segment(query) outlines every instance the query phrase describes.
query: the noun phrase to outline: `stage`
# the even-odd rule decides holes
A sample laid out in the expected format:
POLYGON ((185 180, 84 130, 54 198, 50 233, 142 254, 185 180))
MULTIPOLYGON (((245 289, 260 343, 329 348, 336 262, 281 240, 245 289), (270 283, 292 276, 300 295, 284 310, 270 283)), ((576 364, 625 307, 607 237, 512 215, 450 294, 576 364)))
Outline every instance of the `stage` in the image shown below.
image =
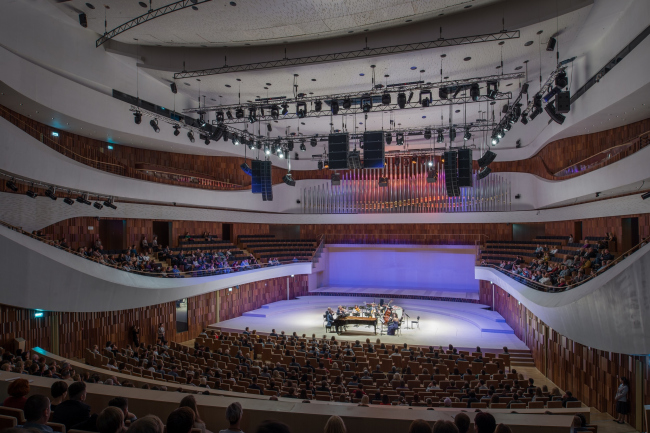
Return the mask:
POLYGON ((479 297, 478 290, 472 287, 468 287, 465 291, 461 290, 442 290, 422 288, 393 288, 369 287, 330 286, 310 290, 310 294, 320 296, 358 296, 375 298, 394 299, 410 299, 433 300, 464 302, 478 302, 479 297))
MULTIPOLYGON (((369 337, 374 342, 378 337, 383 342, 396 342, 427 346, 452 344, 459 347, 468 348, 480 346, 484 349, 500 349, 504 346, 514 349, 527 349, 526 345, 515 336, 514 332, 497 312, 486 310, 487 306, 472 302, 453 302, 419 299, 394 299, 393 305, 401 306, 413 321, 420 315, 420 324, 413 329, 406 329, 406 323, 402 325, 401 335, 395 336, 380 335, 378 327, 376 337, 372 328, 363 326, 355 327, 349 326, 347 332, 335 338, 345 340, 364 340, 369 337)), ((270 333, 273 328, 278 332, 283 331, 289 334, 295 332, 308 335, 315 334, 320 337, 325 334, 323 315, 327 307, 361 305, 365 302, 376 302, 375 297, 351 296, 306 296, 288 301, 281 301, 265 305, 261 308, 246 313, 242 316, 210 325, 210 328, 220 328, 224 330, 241 331, 247 327, 260 333, 270 333)), ((387 303, 391 298, 386 294, 382 296, 387 303)), ((328 332, 328 337, 337 334, 328 332)))

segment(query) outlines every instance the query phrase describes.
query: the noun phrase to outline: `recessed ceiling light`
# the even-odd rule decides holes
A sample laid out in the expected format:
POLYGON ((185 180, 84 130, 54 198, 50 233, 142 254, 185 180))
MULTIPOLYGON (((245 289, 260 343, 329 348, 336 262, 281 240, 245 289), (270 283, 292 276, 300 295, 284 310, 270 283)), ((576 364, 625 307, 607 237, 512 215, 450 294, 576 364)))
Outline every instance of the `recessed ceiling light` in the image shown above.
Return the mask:
POLYGON ((460 109, 456 109, 458 110, 455 110, 455 113, 460 113, 460 109))
POLYGON ((531 41, 528 41, 523 45, 528 46, 529 46, 533 44, 535 42, 531 41))
POLYGON ((446 56, 446 54, 441 54, 440 56, 441 58, 445 58, 446 56))
POLYGON ((301 125, 305 125, 305 122, 301 122, 301 125))
POLYGON ((364 76, 365 74, 364 73, 360 73, 359 76, 364 76))
POLYGON ((539 35, 543 33, 543 30, 539 30, 536 34, 539 35))
POLYGON ((441 13, 437 16, 444 16, 444 13, 441 13))
POLYGON ((269 83, 266 83, 267 86, 271 86, 273 84, 269 83))
POLYGON ((471 60, 471 57, 466 57, 465 56, 464 61, 468 61, 471 60))
POLYGON ((232 85, 226 84, 225 83, 225 87, 230 88, 231 86, 232 85))
POLYGON ((497 44, 500 45, 504 45, 505 43, 505 41, 501 41, 497 44))
POLYGON ((355 31, 351 30, 349 31, 348 32, 348 33, 352 33, 355 31))
POLYGON ((418 68, 415 66, 411 66, 410 68, 411 70, 415 70, 418 68))
POLYGON ((316 82, 314 81, 318 81, 314 78, 312 78, 311 81, 316 82))
POLYGON ((411 22, 412 22, 412 19, 408 19, 404 22, 408 22, 406 23, 411 22))
POLYGON ((425 119, 426 117, 426 115, 423 115, 422 118, 425 119))
POLYGON ((201 80, 198 78, 195 80, 200 82, 201 80))
POLYGON ((85 5, 90 9, 95 9, 94 5, 93 5, 90 3, 86 3, 85 5))
POLYGON ((468 5, 464 7, 464 9, 468 9, 472 7, 472 5, 468 5))
POLYGON ((490 105, 495 105, 496 103, 496 101, 492 101, 491 100, 490 105))
POLYGON ((512 86, 512 83, 509 83, 505 86, 507 87, 512 86))
POLYGON ((146 8, 147 8, 147 4, 144 2, 141 1, 138 3, 141 7, 146 8))
POLYGON ((216 99, 215 98, 211 98, 211 101, 215 101, 216 103, 216 99))
POLYGON ((187 86, 191 86, 191 84, 186 82, 183 83, 187 86))
POLYGON ((442 78, 446 80, 449 79, 449 76, 445 76, 445 77, 442 78))
POLYGON ((359 122, 360 125, 364 124, 362 123, 364 122, 359 122))
POLYGON ((229 4, 234 7, 235 6, 237 5, 236 2, 232 1, 229 3, 229 4))
POLYGON ((235 80, 241 82, 241 80, 242 79, 238 78, 235 80))
POLYGON ((516 70, 520 70, 524 67, 522 66, 518 66, 514 69, 516 70))
POLYGON ((265 86, 264 89, 268 90, 268 87, 265 86))
POLYGON ((499 66, 496 66, 496 69, 500 69, 501 68, 500 64, 499 66))
POLYGON ((198 11, 198 7, 196 6, 192 6, 191 8, 196 11, 198 11))

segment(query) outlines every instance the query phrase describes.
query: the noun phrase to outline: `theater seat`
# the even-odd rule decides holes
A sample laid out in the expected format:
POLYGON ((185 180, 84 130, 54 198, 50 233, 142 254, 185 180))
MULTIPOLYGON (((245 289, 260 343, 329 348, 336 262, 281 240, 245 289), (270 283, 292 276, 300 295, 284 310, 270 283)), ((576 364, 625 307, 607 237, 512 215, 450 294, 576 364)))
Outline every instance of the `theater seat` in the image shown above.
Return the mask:
POLYGON ((582 407, 582 403, 579 401, 570 401, 566 403, 566 407, 569 408, 578 408, 582 407))
POLYGON ((549 408, 562 408, 562 402, 560 401, 548 401, 546 407, 549 408))
POLYGON ((54 432, 62 433, 66 433, 66 429, 64 424, 49 422, 48 421, 47 425, 52 428, 54 432))
POLYGON ((12 408, 8 407, 0 406, 0 415, 3 415, 15 418, 20 425, 24 424, 26 422, 23 411, 20 409, 12 408))
POLYGON ((11 428, 16 427, 18 423, 16 418, 11 416, 4 415, 0 415, 0 430, 3 430, 7 428, 11 428))

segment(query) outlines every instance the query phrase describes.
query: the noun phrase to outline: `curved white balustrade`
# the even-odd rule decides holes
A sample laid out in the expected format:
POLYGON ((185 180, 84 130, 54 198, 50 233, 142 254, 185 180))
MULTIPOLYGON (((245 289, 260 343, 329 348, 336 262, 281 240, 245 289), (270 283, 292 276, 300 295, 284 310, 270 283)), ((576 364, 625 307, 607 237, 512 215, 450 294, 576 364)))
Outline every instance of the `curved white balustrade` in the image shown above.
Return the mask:
POLYGON ((638 251, 601 275, 586 283, 568 291, 557 293, 547 293, 530 288, 491 268, 476 266, 475 271, 476 279, 490 281, 502 288, 548 325, 563 335, 581 344, 607 351, 630 354, 650 354, 650 322, 645 317, 650 305, 650 244, 638 251))
POLYGON ((99 264, 64 251, 4 227, 0 225, 0 261, 3 265, 0 303, 28 309, 41 309, 49 311, 82 312, 111 311, 142 307, 182 299, 257 281, 312 273, 312 262, 296 263, 216 276, 172 279, 138 275, 99 264))

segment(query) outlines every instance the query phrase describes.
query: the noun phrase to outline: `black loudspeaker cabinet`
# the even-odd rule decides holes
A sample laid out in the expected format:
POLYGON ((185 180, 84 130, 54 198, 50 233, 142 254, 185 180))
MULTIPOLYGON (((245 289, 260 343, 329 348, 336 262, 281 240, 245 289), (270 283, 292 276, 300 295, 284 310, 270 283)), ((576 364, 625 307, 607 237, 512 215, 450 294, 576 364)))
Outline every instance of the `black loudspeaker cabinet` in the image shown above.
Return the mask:
POLYGON ((472 153, 471 149, 458 149, 458 187, 472 187, 472 153))
POLYGON ((258 194, 262 194, 263 201, 273 201, 272 184, 272 168, 271 161, 252 160, 252 193, 258 194))
POLYGON ((331 170, 348 169, 349 138, 349 134, 345 133, 346 134, 330 134, 328 138, 328 151, 329 169, 331 170))
POLYGON ((557 113, 566 113, 570 112, 570 92, 561 92, 556 95, 555 104, 555 108, 557 113))
POLYGON ((456 197, 460 196, 460 189, 458 185, 457 157, 457 151, 445 151, 444 154, 444 160, 445 178, 446 188, 448 196, 452 197, 456 197))
POLYGON ((364 147, 363 150, 363 168, 384 168, 385 158, 385 152, 384 131, 370 131, 364 133, 363 140, 364 147))

